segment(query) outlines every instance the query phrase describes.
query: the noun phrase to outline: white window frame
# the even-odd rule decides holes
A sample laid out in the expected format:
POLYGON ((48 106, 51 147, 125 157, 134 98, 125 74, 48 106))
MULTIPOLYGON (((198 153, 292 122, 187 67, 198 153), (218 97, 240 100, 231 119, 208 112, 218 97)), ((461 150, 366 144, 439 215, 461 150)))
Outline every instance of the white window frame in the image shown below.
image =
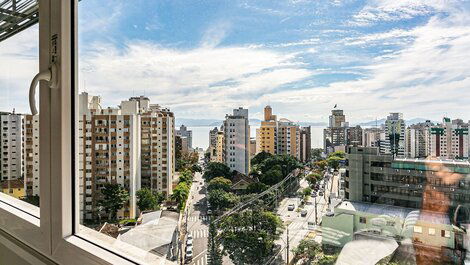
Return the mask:
POLYGON ((72 134, 76 115, 77 86, 77 0, 39 0, 39 48, 39 70, 43 71, 49 68, 51 46, 50 41, 52 37, 56 37, 57 43, 57 63, 59 71, 59 81, 58 88, 51 89, 41 81, 39 90, 40 150, 40 208, 0 193, 0 230, 29 247, 37 251, 49 259, 59 264, 139 264, 135 260, 102 247, 96 243, 92 243, 93 239, 76 235, 75 231, 79 231, 79 207, 72 207, 79 199, 78 194, 71 186, 78 187, 78 178, 73 183, 72 179, 74 175, 78 177, 78 170, 73 174, 73 166, 72 147, 78 139, 76 134, 72 134), (76 109, 72 110, 74 100, 76 109))

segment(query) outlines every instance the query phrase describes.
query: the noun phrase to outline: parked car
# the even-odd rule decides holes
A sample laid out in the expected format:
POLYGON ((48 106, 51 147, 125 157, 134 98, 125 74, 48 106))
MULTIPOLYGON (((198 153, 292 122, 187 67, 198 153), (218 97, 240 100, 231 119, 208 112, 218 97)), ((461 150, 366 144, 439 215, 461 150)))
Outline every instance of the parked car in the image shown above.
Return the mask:
POLYGON ((323 196, 324 195, 323 191, 319 191, 319 196, 323 196))
POLYGON ((193 257, 193 255, 192 246, 191 248, 186 250, 186 260, 189 264, 189 261, 191 261, 193 257))
POLYGON ((288 211, 293 211, 295 209, 295 205, 293 204, 289 204, 288 207, 288 211))
POLYGON ((315 191, 314 190, 311 194, 311 197, 315 198, 316 196, 317 198, 317 195, 315 191))
POLYGON ((212 210, 210 209, 208 209, 207 212, 208 215, 212 215, 212 210))
POLYGON ((301 212, 301 217, 303 217, 307 216, 308 211, 305 209, 304 208, 301 212))
POLYGON ((191 234, 188 234, 186 244, 188 246, 192 246, 193 244, 193 238, 191 234))
POLYGON ((329 217, 330 217, 334 216, 334 212, 332 211, 327 211, 325 215, 329 217))

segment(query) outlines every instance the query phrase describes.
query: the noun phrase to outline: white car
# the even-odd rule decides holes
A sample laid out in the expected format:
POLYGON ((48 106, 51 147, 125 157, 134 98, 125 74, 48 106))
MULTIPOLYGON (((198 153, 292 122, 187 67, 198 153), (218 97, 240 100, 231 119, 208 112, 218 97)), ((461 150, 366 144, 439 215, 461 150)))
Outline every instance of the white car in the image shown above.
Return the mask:
POLYGON ((210 209, 208 209, 207 212, 208 215, 212 215, 212 210, 210 209))
POLYGON ((187 249, 186 252, 186 259, 187 261, 191 261, 193 257, 193 255, 192 246, 191 249, 187 249))
POLYGON ((295 205, 293 204, 289 204, 287 208, 289 212, 290 211, 293 211, 295 209, 295 205))
POLYGON ((192 246, 193 244, 193 238, 191 234, 190 233, 187 237, 186 245, 188 246, 192 246))

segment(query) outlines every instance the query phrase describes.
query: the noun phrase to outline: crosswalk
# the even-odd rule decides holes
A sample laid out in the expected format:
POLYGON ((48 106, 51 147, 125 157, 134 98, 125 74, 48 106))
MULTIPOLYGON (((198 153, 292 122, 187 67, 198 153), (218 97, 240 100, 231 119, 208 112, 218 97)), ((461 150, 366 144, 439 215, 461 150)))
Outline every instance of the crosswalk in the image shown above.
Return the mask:
POLYGON ((198 220, 208 221, 209 220, 209 216, 205 215, 200 215, 196 216, 190 216, 188 217, 188 221, 194 222, 198 220))
POLYGON ((207 254, 203 255, 195 259, 190 263, 193 265, 206 265, 207 263, 207 254))
POLYGON ((306 223, 304 222, 294 222, 290 224, 289 227, 290 230, 296 230, 303 229, 306 223))
POLYGON ((194 239, 201 238, 207 238, 209 234, 209 233, 208 229, 200 229, 191 231, 190 232, 194 239))

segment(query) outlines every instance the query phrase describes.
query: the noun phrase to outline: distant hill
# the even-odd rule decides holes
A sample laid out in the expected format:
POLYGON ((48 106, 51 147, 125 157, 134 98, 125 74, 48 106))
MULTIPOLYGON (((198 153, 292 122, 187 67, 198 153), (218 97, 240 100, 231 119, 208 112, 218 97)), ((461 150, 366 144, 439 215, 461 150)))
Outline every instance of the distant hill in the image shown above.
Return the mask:
MULTIPOLYGON (((181 118, 177 118, 176 121, 176 127, 178 127, 182 125, 185 125, 191 127, 200 127, 204 126, 217 127, 221 126, 223 124, 223 120, 211 119, 195 119, 181 118)), ((296 122, 301 126, 326 126, 327 124, 328 123, 322 122, 296 122)), ((250 125, 255 126, 260 126, 261 124, 261 120, 257 119, 250 119, 249 121, 250 125)))
MULTIPOLYGON (((385 118, 374 121, 376 120, 372 121, 360 123, 357 125, 364 126, 375 126, 375 125, 379 126, 385 123, 385 118)), ((413 118, 415 119, 405 120, 406 125, 411 125, 427 121, 430 119, 420 118, 413 118)), ((437 123, 436 121, 432 121, 433 123, 437 123)))

